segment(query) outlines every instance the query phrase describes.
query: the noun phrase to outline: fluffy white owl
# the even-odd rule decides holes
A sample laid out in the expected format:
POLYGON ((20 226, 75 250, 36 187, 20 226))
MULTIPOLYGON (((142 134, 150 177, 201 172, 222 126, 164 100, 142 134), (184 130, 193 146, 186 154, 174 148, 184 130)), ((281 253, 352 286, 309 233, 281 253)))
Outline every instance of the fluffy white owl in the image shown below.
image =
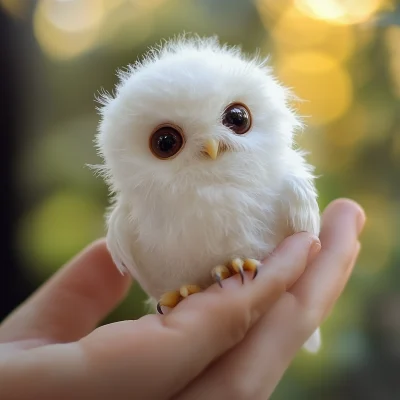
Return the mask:
MULTIPOLYGON (((216 38, 179 37, 150 50, 143 59, 119 74, 120 80, 114 96, 102 94, 101 121, 95 143, 105 163, 100 168, 112 191, 114 201, 107 218, 107 244, 114 261, 122 272, 129 271, 149 296, 158 303, 158 311, 163 306, 173 307, 185 297, 233 274, 249 270, 256 272, 261 260, 268 256, 284 238, 296 232, 306 231, 319 235, 319 211, 312 169, 294 144, 294 132, 303 125, 288 103, 292 94, 274 78, 264 59, 244 57, 239 48, 220 45, 216 38)), ((318 329, 304 346, 308 351, 317 351, 320 345, 320 337, 318 329)))

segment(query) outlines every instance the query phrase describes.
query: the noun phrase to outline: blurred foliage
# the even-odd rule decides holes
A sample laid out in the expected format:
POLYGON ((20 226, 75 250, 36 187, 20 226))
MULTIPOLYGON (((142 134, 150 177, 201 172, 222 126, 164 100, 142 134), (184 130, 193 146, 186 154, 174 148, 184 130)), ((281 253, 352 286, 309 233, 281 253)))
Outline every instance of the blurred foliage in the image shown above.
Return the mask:
MULTIPOLYGON (((31 208, 20 222, 20 252, 26 263, 26 273, 39 284, 86 244, 104 234, 103 213, 108 203, 106 186, 84 164, 98 162, 92 142, 98 120, 95 110, 94 94, 103 87, 110 91, 116 82, 115 69, 132 63, 152 44, 182 31, 219 35, 221 41, 241 45, 248 53, 260 48, 262 55, 271 54, 271 62, 279 78, 305 100, 296 105, 306 118, 307 132, 299 138, 300 144, 311 152, 310 161, 317 167, 321 209, 332 199, 343 196, 354 198, 364 206, 369 218, 362 240, 363 250, 354 274, 336 308, 322 329, 325 344, 322 353, 314 357, 300 353, 278 389, 273 399, 339 398, 343 398, 386 399, 400 398, 399 384, 392 387, 389 381, 394 367, 400 365, 400 299, 396 292, 400 279, 400 247, 399 243, 400 195, 400 5, 390 0, 152 0, 91 0, 55 1, 0 0, 0 4, 22 26, 28 26, 33 40, 29 42, 34 55, 28 79, 36 81, 35 90, 26 94, 25 129, 29 134, 21 145, 17 174, 21 192, 31 208), (363 395, 352 395, 357 384, 368 389, 363 395)), ((106 321, 140 316, 144 311, 144 294, 136 286, 126 300, 106 321)))

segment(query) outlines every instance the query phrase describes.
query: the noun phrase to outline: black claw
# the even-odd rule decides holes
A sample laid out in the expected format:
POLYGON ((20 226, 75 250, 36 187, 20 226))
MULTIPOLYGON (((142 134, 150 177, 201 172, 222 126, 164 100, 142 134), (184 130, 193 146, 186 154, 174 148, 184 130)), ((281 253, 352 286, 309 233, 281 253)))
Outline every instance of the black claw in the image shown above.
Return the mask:
POLYGON ((254 272, 253 279, 254 280, 258 274, 258 268, 257 266, 254 272))
POLYGON ((159 314, 163 315, 164 314, 161 308, 161 306, 159 302, 157 303, 157 307, 156 307, 159 314))
POLYGON ((244 284, 244 272, 242 266, 239 270, 239 271, 241 278, 242 284, 244 284))
POLYGON ((216 274, 214 278, 215 280, 221 288, 223 288, 221 276, 218 274, 216 274))

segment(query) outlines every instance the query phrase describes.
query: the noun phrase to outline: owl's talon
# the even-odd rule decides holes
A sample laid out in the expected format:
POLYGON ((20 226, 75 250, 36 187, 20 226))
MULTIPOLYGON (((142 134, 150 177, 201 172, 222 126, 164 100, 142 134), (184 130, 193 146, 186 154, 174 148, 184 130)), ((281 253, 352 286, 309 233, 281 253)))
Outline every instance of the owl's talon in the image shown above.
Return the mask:
POLYGON ((241 277, 241 281, 243 285, 244 283, 244 274, 243 267, 242 267, 240 268, 239 269, 239 273, 241 277))
POLYGON ((253 278, 253 281, 256 277, 258 273, 258 268, 256 268, 254 272, 252 280, 253 278))
POLYGON ((162 310, 162 305, 169 308, 173 308, 185 298, 193 294, 197 293, 201 291, 200 287, 196 285, 183 285, 179 291, 174 291, 168 292, 161 296, 160 300, 157 304, 156 309, 159 314, 164 315, 164 313, 162 310))
POLYGON ((162 315, 164 315, 163 311, 162 310, 160 302, 158 302, 156 308, 157 308, 157 312, 162 315))
POLYGON ((221 288, 223 288, 222 281, 223 280, 229 278, 232 274, 228 267, 221 265, 219 265, 212 270, 212 275, 214 280, 218 283, 221 288))
POLYGON ((235 273, 239 273, 241 277, 242 284, 244 284, 244 262, 243 260, 239 258, 236 258, 231 261, 231 267, 235 273))
POLYGON ((182 299, 181 295, 179 291, 170 291, 172 292, 167 292, 161 296, 160 300, 157 304, 157 311, 162 315, 164 314, 161 307, 164 306, 170 308, 174 308, 182 299))
POLYGON ((182 298, 185 298, 193 294, 197 293, 201 291, 201 289, 199 286, 195 285, 185 285, 180 288, 180 296, 181 294, 182 298))
POLYGON ((233 258, 226 266, 220 265, 212 269, 212 277, 218 284, 221 288, 223 287, 222 282, 224 280, 235 274, 240 274, 242 283, 243 285, 245 276, 244 272, 249 271, 253 272, 253 280, 257 276, 259 267, 262 263, 257 260, 253 259, 249 259, 233 258))
POLYGON ((252 271, 253 273, 253 280, 255 279, 258 273, 259 267, 261 264, 261 262, 257 260, 253 259, 245 259, 243 269, 246 271, 252 271))

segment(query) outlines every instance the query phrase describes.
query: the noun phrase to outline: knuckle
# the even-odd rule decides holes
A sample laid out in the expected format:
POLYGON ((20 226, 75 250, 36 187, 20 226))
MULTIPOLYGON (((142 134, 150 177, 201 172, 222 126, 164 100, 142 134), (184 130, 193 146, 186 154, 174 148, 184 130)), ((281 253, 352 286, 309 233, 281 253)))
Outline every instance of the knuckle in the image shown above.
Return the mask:
POLYGON ((268 282, 269 288, 271 292, 281 293, 281 292, 285 291, 287 283, 287 279, 286 275, 284 271, 280 270, 281 271, 271 274, 268 278, 268 282))
POLYGON ((235 307, 235 311, 231 313, 231 319, 229 322, 230 327, 229 332, 231 339, 233 343, 239 343, 246 335, 250 328, 252 324, 253 318, 251 307, 248 307, 247 303, 242 302, 235 307))

